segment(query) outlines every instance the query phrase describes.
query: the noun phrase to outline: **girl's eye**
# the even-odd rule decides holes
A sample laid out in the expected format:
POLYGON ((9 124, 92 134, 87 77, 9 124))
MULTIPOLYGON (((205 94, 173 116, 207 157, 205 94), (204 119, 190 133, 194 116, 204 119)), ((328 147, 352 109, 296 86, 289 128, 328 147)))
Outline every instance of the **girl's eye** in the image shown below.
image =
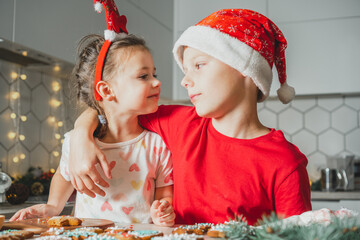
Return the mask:
POLYGON ((153 74, 154 79, 155 78, 158 78, 158 75, 157 74, 153 74))
POLYGON ((146 80, 148 78, 148 74, 144 74, 146 75, 141 75, 139 78, 146 80))

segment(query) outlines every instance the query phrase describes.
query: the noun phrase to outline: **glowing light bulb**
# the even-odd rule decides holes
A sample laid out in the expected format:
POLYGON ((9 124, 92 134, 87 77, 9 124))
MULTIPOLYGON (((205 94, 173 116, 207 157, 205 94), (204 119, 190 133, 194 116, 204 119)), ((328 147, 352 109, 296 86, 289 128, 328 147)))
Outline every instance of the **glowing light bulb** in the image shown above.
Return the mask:
POLYGON ((18 74, 15 72, 11 72, 11 74, 10 75, 13 80, 17 79, 18 78, 18 74))
POLYGON ((56 157, 58 157, 60 155, 58 151, 53 151, 53 155, 56 157))
POLYGON ((62 127, 63 126, 63 122, 61 121, 60 121, 57 123, 58 127, 62 127))
POLYGON ((23 135, 19 135, 19 139, 22 141, 26 140, 25 139, 25 136, 23 135))
POLYGON ((28 54, 28 52, 26 51, 22 51, 22 55, 25 56, 29 55, 28 54))
POLYGON ((16 118, 16 114, 15 113, 11 113, 10 116, 10 118, 15 119, 16 118))
POLYGON ((62 138, 61 137, 61 135, 59 134, 55 134, 55 138, 58 139, 62 138))
POLYGON ((27 121, 27 116, 23 115, 20 117, 23 122, 27 121))
POLYGON ((61 141, 61 145, 62 143, 63 145, 64 139, 61 139, 60 143, 61 141))
POLYGON ((55 169, 51 168, 50 171, 51 173, 55 173, 55 169))
POLYGON ((23 74, 21 74, 20 77, 20 79, 25 80, 27 79, 27 75, 23 74))
POLYGON ((10 91, 10 95, 11 99, 15 100, 19 98, 20 97, 20 93, 15 91, 11 92, 10 91))
POLYGON ((22 160, 26 158, 26 155, 23 153, 20 154, 20 159, 22 160))
POLYGON ((53 116, 50 116, 48 119, 50 123, 54 123, 56 120, 57 119, 53 116))
POLYGON ((16 137, 16 133, 14 132, 9 132, 8 134, 8 138, 12 140, 13 139, 16 137))
POLYGON ((14 164, 15 163, 18 163, 19 161, 19 157, 15 156, 13 159, 14 164))
POLYGON ((53 70, 56 72, 60 71, 60 69, 61 69, 59 65, 55 65, 57 66, 54 66, 53 70))
POLYGON ((58 83, 60 82, 55 81, 53 82, 52 83, 52 88, 54 92, 58 92, 61 88, 60 84, 58 83))
POLYGON ((50 101, 50 105, 53 107, 59 107, 61 104, 61 102, 56 99, 51 99, 50 101))

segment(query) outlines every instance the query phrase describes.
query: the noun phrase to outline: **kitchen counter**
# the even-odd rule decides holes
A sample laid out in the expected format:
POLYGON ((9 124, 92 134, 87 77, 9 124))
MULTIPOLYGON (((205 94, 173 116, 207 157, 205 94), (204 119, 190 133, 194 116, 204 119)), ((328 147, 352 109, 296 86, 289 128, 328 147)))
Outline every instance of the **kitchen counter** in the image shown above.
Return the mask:
POLYGON ((339 200, 360 200, 360 191, 346 191, 328 192, 316 191, 312 191, 311 194, 311 200, 330 200, 334 201, 339 200))

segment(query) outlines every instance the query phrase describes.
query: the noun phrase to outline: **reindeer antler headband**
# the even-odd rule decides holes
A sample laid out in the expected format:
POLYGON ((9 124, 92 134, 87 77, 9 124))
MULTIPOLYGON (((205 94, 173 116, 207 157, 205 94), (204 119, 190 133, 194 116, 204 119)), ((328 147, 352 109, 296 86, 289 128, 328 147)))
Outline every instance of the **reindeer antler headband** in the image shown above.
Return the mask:
POLYGON ((107 25, 107 29, 104 33, 105 41, 101 49, 97 60, 95 72, 94 89, 95 99, 100 102, 101 98, 96 88, 97 83, 102 80, 102 76, 103 68, 106 56, 109 48, 112 42, 118 34, 122 33, 125 34, 129 34, 126 28, 127 18, 123 15, 120 16, 117 8, 113 0, 94 0, 95 9, 98 13, 102 13, 102 4, 104 8, 106 16, 107 25))

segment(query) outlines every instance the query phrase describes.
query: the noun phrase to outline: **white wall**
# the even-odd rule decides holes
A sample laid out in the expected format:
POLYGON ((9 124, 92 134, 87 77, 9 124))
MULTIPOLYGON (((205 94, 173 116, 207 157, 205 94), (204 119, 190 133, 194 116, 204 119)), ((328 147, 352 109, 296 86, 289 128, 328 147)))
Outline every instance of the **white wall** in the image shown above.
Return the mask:
MULTIPOLYGON (((0 0, 0 36, 18 43, 70 62, 75 62, 75 51, 77 42, 82 36, 92 33, 102 34, 106 28, 105 13, 99 14, 94 11, 93 1, 89 0, 30 0, 0 0)), ((130 33, 143 36, 152 50, 159 77, 162 82, 162 97, 171 98, 172 92, 172 59, 171 50, 173 42, 173 18, 172 14, 173 10, 173 0, 115 0, 120 13, 126 15, 128 19, 128 23, 127 27, 130 33)))

